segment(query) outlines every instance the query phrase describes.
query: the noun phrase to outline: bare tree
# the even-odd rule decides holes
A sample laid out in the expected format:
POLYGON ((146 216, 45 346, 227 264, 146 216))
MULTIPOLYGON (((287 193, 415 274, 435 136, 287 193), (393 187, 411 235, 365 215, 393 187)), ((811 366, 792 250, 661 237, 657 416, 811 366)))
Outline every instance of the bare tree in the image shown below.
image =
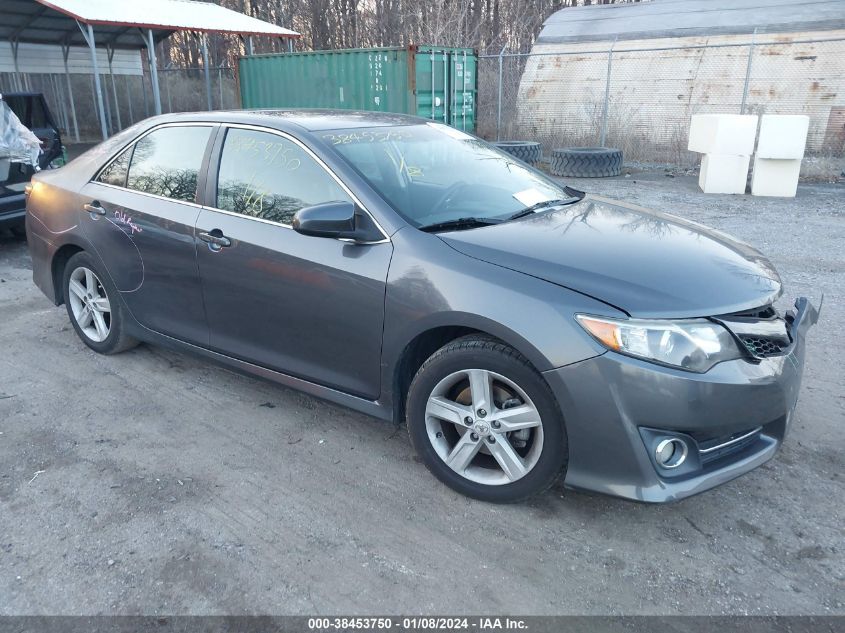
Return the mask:
MULTIPOLYGON (((298 31, 303 36, 295 45, 297 50, 312 50, 428 44, 477 48, 481 52, 498 52, 504 45, 513 51, 526 51, 530 49, 543 23, 552 13, 565 8, 580 5, 637 2, 642 0, 219 0, 220 4, 254 17, 298 31)), ((167 62, 178 67, 197 67, 203 65, 200 43, 194 34, 178 33, 162 43, 164 58, 167 62)), ((244 51, 244 43, 234 36, 211 35, 209 44, 211 65, 230 64, 244 51)), ((266 38, 256 38, 256 53, 285 51, 286 43, 266 38)))

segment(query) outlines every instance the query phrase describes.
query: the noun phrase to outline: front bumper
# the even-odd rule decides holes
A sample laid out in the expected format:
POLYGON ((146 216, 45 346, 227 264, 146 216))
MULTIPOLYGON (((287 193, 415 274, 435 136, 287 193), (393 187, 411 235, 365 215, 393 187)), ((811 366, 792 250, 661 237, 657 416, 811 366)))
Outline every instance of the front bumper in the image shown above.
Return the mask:
POLYGON ((569 462, 565 484, 569 487, 599 492, 645 502, 666 502, 689 497, 735 478, 767 462, 777 451, 785 437, 798 396, 803 371, 806 333, 818 318, 818 311, 803 297, 795 303, 796 310, 790 328, 792 343, 784 354, 756 362, 737 360, 720 363, 704 374, 696 374, 649 363, 612 352, 544 373, 560 404, 567 430, 569 462), (653 459, 653 443, 660 434, 682 438, 690 448, 687 464, 674 470, 661 469, 653 459))

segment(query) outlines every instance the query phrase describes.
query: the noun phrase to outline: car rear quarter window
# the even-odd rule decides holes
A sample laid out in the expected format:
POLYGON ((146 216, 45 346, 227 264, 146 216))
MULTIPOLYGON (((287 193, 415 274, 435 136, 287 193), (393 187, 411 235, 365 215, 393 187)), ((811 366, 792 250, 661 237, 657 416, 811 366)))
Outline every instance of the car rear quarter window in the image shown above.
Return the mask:
POLYGON ((208 126, 172 126, 158 129, 143 137, 136 143, 129 168, 126 186, 134 190, 182 201, 194 202, 196 197, 198 174, 211 130, 208 126))
POLYGON ((98 182, 123 187, 126 185, 129 163, 132 152, 132 146, 125 150, 102 170, 96 179, 98 182))
POLYGON ((232 128, 227 131, 220 162, 217 189, 217 207, 224 210, 285 224, 291 224, 294 214, 304 207, 327 202, 352 200, 325 169, 297 144, 279 135, 253 130, 232 128))

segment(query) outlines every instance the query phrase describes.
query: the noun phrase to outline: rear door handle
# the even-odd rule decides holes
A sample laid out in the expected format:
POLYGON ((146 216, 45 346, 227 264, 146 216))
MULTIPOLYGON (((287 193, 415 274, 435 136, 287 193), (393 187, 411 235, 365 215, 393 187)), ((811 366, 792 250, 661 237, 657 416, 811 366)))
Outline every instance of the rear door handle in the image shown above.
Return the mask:
POLYGON ((200 232, 198 235, 201 240, 209 244, 212 248, 216 247, 217 248, 227 247, 231 246, 231 240, 223 235, 221 231, 216 229, 210 232, 200 232))
POLYGON ((106 215, 106 211, 96 200, 91 203, 87 203, 83 205, 84 210, 90 213, 103 216, 106 215))

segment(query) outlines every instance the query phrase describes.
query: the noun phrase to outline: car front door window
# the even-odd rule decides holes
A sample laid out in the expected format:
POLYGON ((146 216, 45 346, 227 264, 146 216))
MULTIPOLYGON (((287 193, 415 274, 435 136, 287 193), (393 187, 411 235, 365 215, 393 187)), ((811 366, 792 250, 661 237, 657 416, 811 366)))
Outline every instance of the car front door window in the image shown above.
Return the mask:
POLYGON ((219 209, 287 225, 291 223, 296 212, 305 207, 332 201, 352 201, 350 197, 326 171, 300 146, 284 137, 266 132, 248 129, 234 128, 227 132, 219 167, 216 205, 219 209))

